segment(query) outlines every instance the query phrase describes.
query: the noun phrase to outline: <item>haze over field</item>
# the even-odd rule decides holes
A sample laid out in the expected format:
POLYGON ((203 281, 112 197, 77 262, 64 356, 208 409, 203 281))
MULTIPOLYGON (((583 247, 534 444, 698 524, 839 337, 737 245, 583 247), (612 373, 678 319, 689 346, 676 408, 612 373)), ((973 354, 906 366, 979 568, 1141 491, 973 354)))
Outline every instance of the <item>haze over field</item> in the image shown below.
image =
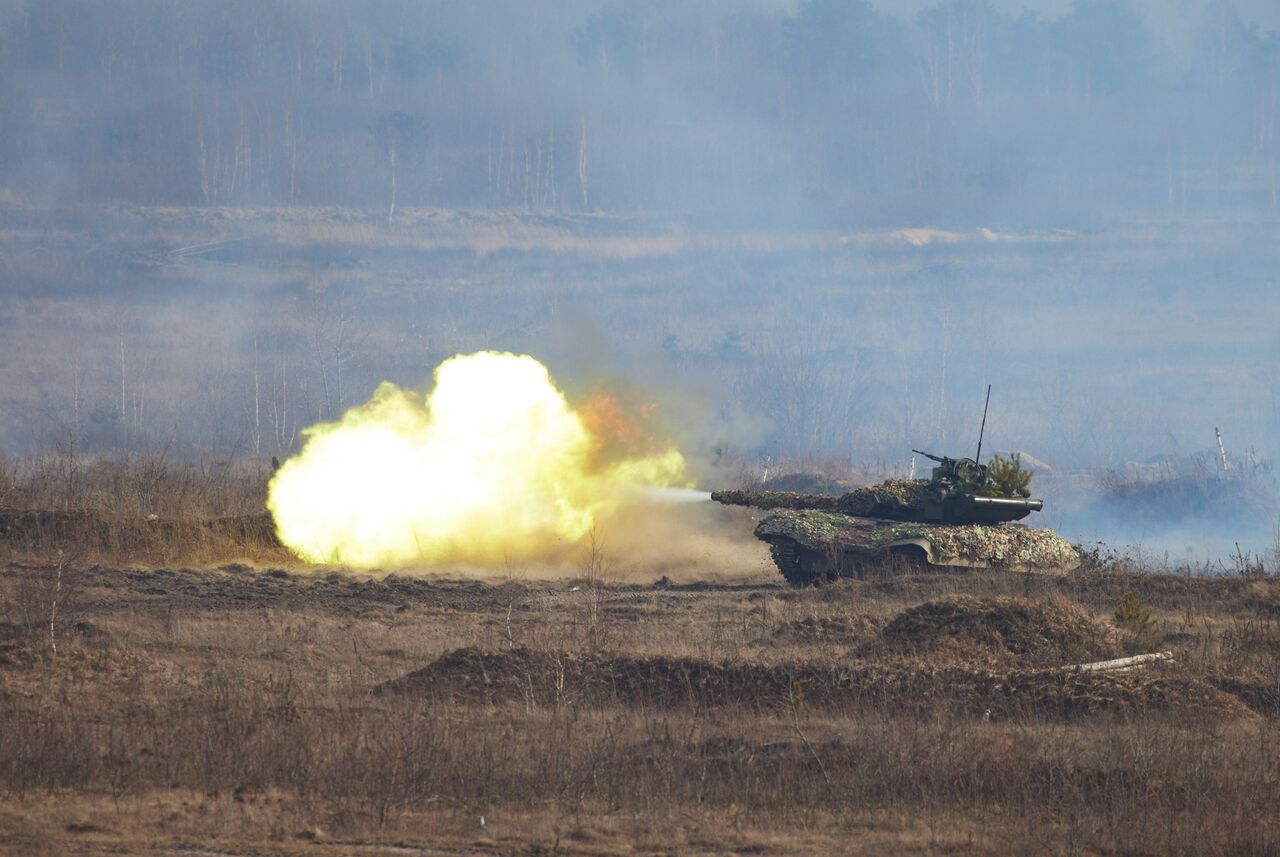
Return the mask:
POLYGON ((1280 854, 1280 250, 1280 0, 0 0, 0 855, 348 854, 773 855, 1280 854))
POLYGON ((987 440, 993 450, 1025 449, 1061 473, 1163 459, 1213 463, 1217 426, 1236 461, 1266 462, 1280 447, 1280 298, 1278 294, 1280 22, 1270 4, 1241 2, 778 2, 178 3, 126 0, 105 4, 7 1, 0 5, 0 435, 6 452, 164 450, 174 455, 288 457, 308 424, 336 419, 385 381, 424 391, 434 366, 455 354, 494 349, 537 356, 575 397, 599 383, 643 392, 704 474, 713 462, 829 456, 904 472, 911 446, 971 455, 985 383, 996 387, 987 440))

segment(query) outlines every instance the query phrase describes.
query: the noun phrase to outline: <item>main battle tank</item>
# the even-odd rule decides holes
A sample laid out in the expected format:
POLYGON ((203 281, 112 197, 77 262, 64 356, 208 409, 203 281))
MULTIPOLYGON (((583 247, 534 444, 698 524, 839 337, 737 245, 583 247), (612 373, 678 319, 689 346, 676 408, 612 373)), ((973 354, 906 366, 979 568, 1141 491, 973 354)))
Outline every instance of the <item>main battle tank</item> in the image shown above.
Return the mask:
POLYGON ((1044 507, 1041 500, 1029 499, 1030 472, 1015 462, 997 457, 985 466, 970 458, 954 459, 914 450, 936 462, 930 479, 894 480, 835 496, 766 491, 721 491, 712 493, 712 499, 725 504, 747 506, 772 511, 755 528, 755 535, 770 545, 772 557, 782 574, 792 585, 809 585, 847 577, 864 577, 873 572, 922 570, 928 566, 989 568, 1031 572, 1064 572, 1080 564, 1076 548, 1050 530, 1039 530, 1013 523, 1044 507))

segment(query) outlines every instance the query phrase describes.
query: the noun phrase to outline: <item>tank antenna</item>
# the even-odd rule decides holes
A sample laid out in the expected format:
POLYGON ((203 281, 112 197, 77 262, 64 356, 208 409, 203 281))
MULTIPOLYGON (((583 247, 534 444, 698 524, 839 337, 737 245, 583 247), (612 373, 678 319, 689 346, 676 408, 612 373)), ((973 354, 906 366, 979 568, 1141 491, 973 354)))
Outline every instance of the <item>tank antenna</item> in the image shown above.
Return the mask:
POLYGON ((991 389, 991 384, 988 384, 988 388, 986 394, 986 400, 984 404, 984 410, 980 430, 977 452, 975 459, 976 463, 980 464, 981 460, 981 451, 985 426, 989 404, 991 389))

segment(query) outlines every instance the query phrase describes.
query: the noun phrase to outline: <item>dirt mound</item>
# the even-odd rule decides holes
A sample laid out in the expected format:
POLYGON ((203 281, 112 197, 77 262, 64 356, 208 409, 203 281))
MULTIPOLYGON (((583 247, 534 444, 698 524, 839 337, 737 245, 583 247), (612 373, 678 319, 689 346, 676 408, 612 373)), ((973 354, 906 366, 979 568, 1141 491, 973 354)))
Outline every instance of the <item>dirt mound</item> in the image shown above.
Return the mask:
POLYGON ((928 655, 932 659, 948 656, 1028 667, 1053 667, 1120 656, 1116 635, 1081 609, 1066 602, 1042 601, 1016 597, 951 597, 926 603, 901 612, 885 626, 876 645, 879 651, 908 655, 928 655))
POLYGON ((647 658, 605 657, 557 651, 536 651, 524 647, 504 652, 488 652, 471 648, 455 650, 424 668, 378 687, 380 692, 423 693, 472 702, 495 702, 518 699, 545 704, 588 701, 593 702, 647 703, 665 707, 692 705, 726 705, 745 702, 762 693, 777 701, 785 698, 793 682, 792 675, 760 665, 727 665, 689 658, 651 657, 647 658))
POLYGON ((1277 580, 1273 579, 1269 580, 1252 582, 1244 599, 1245 606, 1264 616, 1280 617, 1280 585, 1277 585, 1277 580))
POLYGON ((1280 717, 1280 687, 1273 672, 1254 669, 1246 669, 1235 673, 1222 673, 1209 675, 1208 680, 1215 688, 1237 698, 1250 709, 1262 715, 1273 718, 1280 717))
POLYGON ((963 667, 923 668, 899 663, 853 667, 788 664, 719 663, 687 658, 645 657, 609 657, 521 648, 498 653, 466 648, 449 653, 424 668, 378 686, 377 692, 428 697, 472 704, 497 704, 516 701, 526 704, 646 705, 664 708, 738 707, 761 712, 787 714, 806 707, 842 710, 893 710, 924 714, 946 710, 961 716, 1004 718, 1028 716, 1064 719, 1101 713, 1162 712, 1174 716, 1254 716, 1242 701, 1203 681, 1157 670, 1118 674, 1074 673, 1057 670, 1020 670, 995 672, 963 667))

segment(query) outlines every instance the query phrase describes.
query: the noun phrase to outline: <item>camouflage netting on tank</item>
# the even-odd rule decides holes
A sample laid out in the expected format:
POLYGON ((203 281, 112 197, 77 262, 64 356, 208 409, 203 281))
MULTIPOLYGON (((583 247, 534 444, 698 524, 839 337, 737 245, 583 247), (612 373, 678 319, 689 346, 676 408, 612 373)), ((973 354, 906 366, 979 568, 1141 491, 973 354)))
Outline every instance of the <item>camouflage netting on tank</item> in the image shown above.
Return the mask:
POLYGON ((1055 567, 1074 566, 1078 561, 1078 553, 1072 545, 1053 531, 1045 529, 1033 529, 1015 524, 997 525, 965 525, 928 528, 928 536, 936 558, 983 560, 994 567, 1014 566, 1037 567, 1055 567))
POLYGON ((880 484, 859 489, 847 493, 838 498, 836 507, 839 511, 852 515, 869 515, 884 514, 896 508, 921 506, 925 502, 930 489, 929 480, 887 480, 880 484))
POLYGON ((856 485, 846 480, 832 478, 816 473, 797 472, 771 477, 768 481, 768 489, 772 491, 827 496, 839 496, 853 489, 856 485))
POLYGON ((934 564, 978 565, 999 568, 1042 569, 1072 568, 1079 563, 1078 553, 1070 543, 1050 530, 1033 529, 1017 524, 985 525, 942 525, 870 520, 837 513, 812 510, 786 510, 767 516, 755 529, 759 538, 780 537, 790 538, 806 547, 823 550, 833 547, 859 554, 877 554, 898 543, 923 541, 929 545, 934 564))
POLYGON ((887 480, 881 484, 853 490, 838 496, 819 494, 802 494, 784 491, 770 491, 729 490, 713 492, 712 499, 720 503, 765 509, 832 510, 852 515, 885 515, 898 508, 922 505, 927 495, 930 483, 926 480, 887 480))

